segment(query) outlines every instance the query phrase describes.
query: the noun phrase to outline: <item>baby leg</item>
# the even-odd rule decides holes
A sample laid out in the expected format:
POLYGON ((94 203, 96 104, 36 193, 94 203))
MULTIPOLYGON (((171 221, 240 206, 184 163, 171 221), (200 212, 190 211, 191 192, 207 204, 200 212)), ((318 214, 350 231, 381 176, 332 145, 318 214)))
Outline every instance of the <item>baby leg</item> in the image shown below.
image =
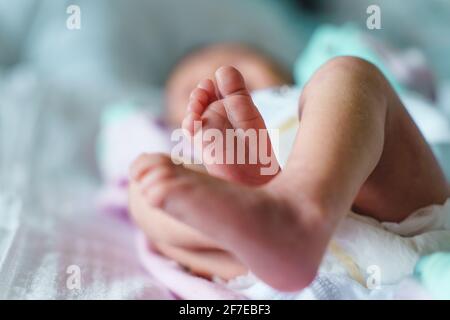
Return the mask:
MULTIPOLYGON (((358 207, 367 207, 367 213, 377 217, 377 212, 383 212, 378 208, 372 209, 370 202, 363 198, 371 196, 373 190, 383 190, 387 185, 383 180, 385 166, 390 166, 390 159, 395 159, 396 140, 390 137, 396 126, 406 146, 402 152, 410 152, 416 157, 420 157, 420 163, 429 165, 429 171, 418 170, 420 176, 425 178, 431 189, 427 197, 414 203, 414 207, 441 201, 448 195, 447 185, 426 144, 409 118, 382 74, 372 65, 360 59, 343 57, 331 61, 321 68, 306 87, 301 99, 301 124, 293 151, 284 171, 260 187, 252 187, 225 181, 173 165, 168 159, 158 155, 148 155, 148 166, 133 171, 133 179, 142 189, 149 203, 161 208, 170 215, 200 230, 232 252, 260 278, 276 288, 284 290, 296 290, 308 285, 314 277, 334 230, 340 219, 346 215, 356 201, 358 207), (435 183, 443 191, 435 192, 431 185, 435 183), (415 139, 419 139, 419 144, 414 144, 415 139)), ((395 203, 405 190, 398 190, 397 195, 383 205, 387 208, 395 203)), ((233 108, 228 108, 227 116, 233 118, 233 108)), ((400 216, 392 216, 390 220, 399 220, 400 216)), ((246 108, 248 104, 240 104, 240 108, 246 108)))
POLYGON ((443 203, 449 195, 448 183, 430 149, 396 94, 381 73, 371 64, 361 59, 349 57, 340 57, 325 64, 313 77, 305 87, 301 100, 301 123, 296 144, 285 172, 287 177, 294 176, 296 172, 302 172, 289 188, 294 194, 296 189, 303 190, 307 187, 315 197, 320 196, 315 202, 328 204, 336 211, 342 204, 344 209, 352 204, 355 211, 385 221, 401 221, 414 211, 427 205, 443 203))

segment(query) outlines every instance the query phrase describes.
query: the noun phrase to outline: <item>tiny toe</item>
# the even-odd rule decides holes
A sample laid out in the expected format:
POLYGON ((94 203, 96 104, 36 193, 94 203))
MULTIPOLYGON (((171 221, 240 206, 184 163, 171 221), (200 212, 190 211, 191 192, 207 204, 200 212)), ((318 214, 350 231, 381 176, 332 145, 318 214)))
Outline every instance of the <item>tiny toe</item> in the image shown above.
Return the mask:
POLYGON ((166 184, 162 183, 164 184, 159 185, 156 187, 147 189, 143 194, 148 204, 152 207, 163 209, 164 203, 164 199, 169 195, 170 191, 170 185, 166 184))
POLYGON ((265 129, 265 124, 257 108, 253 102, 252 98, 247 88, 242 74, 234 67, 226 66, 228 67, 222 67, 216 71, 217 86, 222 97, 223 104, 230 122, 235 129, 240 128, 245 130, 250 129, 265 129))
POLYGON ((163 165, 147 172, 147 173, 138 184, 141 190, 141 192, 145 193, 149 190, 153 188, 158 188, 157 184, 165 179, 167 179, 171 177, 172 176, 174 172, 174 168, 170 165, 163 165))
POLYGON ((191 100, 188 105, 187 110, 188 113, 191 112, 195 113, 199 115, 202 115, 206 108, 206 105, 203 104, 196 100, 191 100))
POLYGON ((209 95, 204 89, 197 87, 192 92, 190 96, 190 100, 193 101, 197 101, 202 104, 206 106, 208 105, 210 100, 209 95))
POLYGON ((190 135, 193 136, 199 127, 201 127, 202 120, 200 115, 194 112, 188 112, 182 123, 182 127, 185 131, 186 129, 190 135))
POLYGON ((237 94, 244 95, 249 95, 248 91, 246 87, 245 81, 242 75, 236 68, 229 66, 225 66, 218 69, 215 74, 218 90, 220 94, 224 97, 231 95, 237 94))
POLYGON ((137 181, 141 180, 144 175, 154 166, 170 162, 171 160, 167 156, 159 154, 141 154, 132 164, 130 167, 130 179, 137 181))
POLYGON ((205 79, 201 81, 200 81, 198 85, 198 88, 200 88, 204 90, 208 93, 210 99, 210 103, 214 102, 214 101, 218 100, 216 87, 214 83, 211 79, 205 79))
POLYGON ((148 156, 150 156, 147 154, 142 154, 134 160, 130 167, 130 174, 129 174, 131 179, 136 180, 144 173, 149 169, 150 163, 148 156))

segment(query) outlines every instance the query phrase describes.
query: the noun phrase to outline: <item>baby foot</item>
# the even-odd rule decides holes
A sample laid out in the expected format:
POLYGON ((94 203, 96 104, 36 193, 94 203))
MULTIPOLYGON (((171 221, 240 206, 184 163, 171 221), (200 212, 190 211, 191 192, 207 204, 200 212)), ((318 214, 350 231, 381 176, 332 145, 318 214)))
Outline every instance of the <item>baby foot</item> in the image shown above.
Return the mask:
POLYGON ((272 149, 272 145, 264 122, 247 89, 242 75, 234 67, 221 67, 215 74, 217 86, 212 80, 208 79, 201 81, 191 94, 185 118, 182 125, 192 137, 200 135, 203 142, 203 163, 210 174, 232 181, 250 185, 260 185, 268 182, 279 172, 279 166, 272 149), (202 130, 197 130, 196 123, 200 125, 202 130), (221 135, 217 139, 217 134, 221 135))
POLYGON ((151 206, 158 207, 171 216, 203 233, 237 256, 258 277, 270 285, 281 290, 298 290, 308 285, 314 277, 327 243, 328 235, 323 222, 311 217, 321 217, 311 210, 304 214, 299 214, 298 206, 294 206, 280 196, 280 192, 270 187, 270 183, 261 188, 254 188, 230 182, 174 164, 169 157, 161 155, 142 155, 132 165, 130 175, 151 206))

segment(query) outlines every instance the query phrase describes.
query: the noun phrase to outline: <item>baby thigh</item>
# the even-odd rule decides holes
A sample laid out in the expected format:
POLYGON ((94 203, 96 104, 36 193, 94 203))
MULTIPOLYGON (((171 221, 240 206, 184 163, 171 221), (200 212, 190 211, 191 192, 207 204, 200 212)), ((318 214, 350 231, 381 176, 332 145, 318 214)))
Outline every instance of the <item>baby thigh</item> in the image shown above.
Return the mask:
POLYGON ((388 109, 385 128, 385 138, 383 152, 379 162, 372 173, 362 187, 354 203, 354 211, 372 216, 382 221, 401 221, 418 209, 435 204, 443 204, 450 195, 449 187, 444 174, 426 141, 403 105, 400 99, 391 87, 387 84, 387 105, 388 109))

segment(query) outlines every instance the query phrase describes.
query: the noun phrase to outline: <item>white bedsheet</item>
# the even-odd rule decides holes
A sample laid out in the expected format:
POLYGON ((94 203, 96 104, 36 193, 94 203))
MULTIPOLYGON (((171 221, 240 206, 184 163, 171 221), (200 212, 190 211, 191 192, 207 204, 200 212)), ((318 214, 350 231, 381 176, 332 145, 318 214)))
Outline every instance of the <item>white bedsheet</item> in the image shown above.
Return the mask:
POLYGON ((0 80, 0 198, 0 299, 169 299, 173 298, 166 288, 148 274, 140 265, 134 246, 134 231, 130 225, 99 214, 96 210, 94 199, 99 183, 95 167, 94 144, 99 111, 110 95, 97 86, 95 94, 85 88, 49 83, 28 69, 17 69, 0 80), (78 269, 80 277, 77 283, 78 269))
POLYGON ((173 299, 172 294, 160 283, 143 270, 137 260, 132 239, 133 229, 128 225, 104 216, 95 215, 90 211, 76 211, 84 206, 69 206, 64 208, 66 216, 61 218, 58 213, 38 219, 29 219, 26 212, 32 208, 21 211, 18 199, 2 196, 0 209, 0 299, 173 299))

